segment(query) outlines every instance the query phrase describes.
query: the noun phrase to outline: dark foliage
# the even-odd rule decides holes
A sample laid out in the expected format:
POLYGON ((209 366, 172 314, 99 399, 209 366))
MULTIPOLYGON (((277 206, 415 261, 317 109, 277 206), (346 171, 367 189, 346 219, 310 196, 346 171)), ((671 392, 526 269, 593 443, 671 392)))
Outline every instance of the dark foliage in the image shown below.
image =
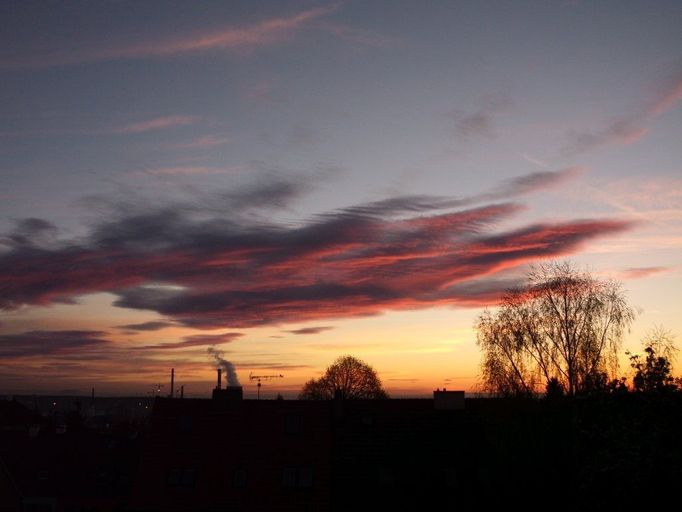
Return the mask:
POLYGON ((370 365, 352 356, 344 356, 338 358, 333 364, 328 367, 324 375, 318 379, 312 379, 305 384, 298 399, 309 400, 319 400, 332 399, 339 392, 343 398, 352 399, 373 399, 388 398, 388 394, 386 393, 376 372, 370 365))

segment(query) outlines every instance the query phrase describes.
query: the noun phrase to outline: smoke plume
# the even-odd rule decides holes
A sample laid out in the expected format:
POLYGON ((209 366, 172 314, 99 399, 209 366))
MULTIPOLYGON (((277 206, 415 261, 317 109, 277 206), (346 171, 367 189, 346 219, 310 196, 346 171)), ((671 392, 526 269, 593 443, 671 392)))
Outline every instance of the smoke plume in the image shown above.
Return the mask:
POLYGON ((220 368, 222 368, 227 379, 227 386, 240 386, 240 384, 234 365, 230 362, 223 358, 223 351, 219 350, 214 347, 209 347, 207 350, 208 353, 213 359, 220 368))

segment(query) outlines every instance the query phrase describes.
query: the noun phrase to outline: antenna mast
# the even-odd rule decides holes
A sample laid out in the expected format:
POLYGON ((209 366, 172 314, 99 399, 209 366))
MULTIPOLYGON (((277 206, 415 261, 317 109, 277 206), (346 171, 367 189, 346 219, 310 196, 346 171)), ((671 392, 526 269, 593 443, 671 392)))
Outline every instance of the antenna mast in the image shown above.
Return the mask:
POLYGON ((257 380, 257 398, 259 401, 260 397, 261 380, 268 380, 280 378, 285 377, 281 374, 271 375, 254 375, 250 372, 249 377, 249 381, 257 380))

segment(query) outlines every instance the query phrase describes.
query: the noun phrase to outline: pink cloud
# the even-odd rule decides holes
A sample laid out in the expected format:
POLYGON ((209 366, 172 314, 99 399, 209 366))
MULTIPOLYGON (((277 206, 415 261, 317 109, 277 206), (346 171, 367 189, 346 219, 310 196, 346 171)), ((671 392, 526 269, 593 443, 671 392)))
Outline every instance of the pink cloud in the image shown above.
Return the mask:
POLYGON ((157 40, 106 46, 96 41, 67 49, 45 49, 41 54, 25 55, 15 61, 3 62, 3 68, 36 68, 127 59, 162 58, 213 51, 234 52, 245 52, 285 42, 303 29, 312 25, 314 21, 327 16, 337 9, 337 4, 315 7, 291 15, 268 19, 250 25, 225 27, 221 29, 178 35, 157 40))
POLYGON ((340 4, 331 4, 311 8, 286 16, 280 16, 241 26, 231 26, 164 37, 153 40, 115 42, 91 40, 69 48, 33 48, 12 59, 7 59, 0 64, 1 69, 39 68, 121 60, 164 58, 212 52, 225 52, 243 54, 262 48, 285 43, 302 31, 309 28, 324 32, 351 44, 373 47, 395 46, 396 39, 324 20, 338 9, 340 4))
POLYGON ((218 174, 232 171, 229 169, 212 167, 196 166, 178 166, 176 167, 167 167, 148 170, 144 171, 145 173, 160 176, 200 175, 205 174, 218 174))
POLYGON ((649 277, 653 275, 669 272, 671 269, 668 267, 659 267, 644 267, 628 268, 622 271, 621 274, 625 279, 636 279, 649 277))
POLYGON ((178 144, 173 147, 183 149, 197 149, 214 147, 224 145, 230 143, 231 139, 227 136, 211 135, 200 136, 185 143, 178 144))
POLYGON ((596 199, 628 214, 654 222, 673 222, 666 229, 671 240, 675 231, 676 222, 682 219, 682 180, 669 176, 649 177, 637 178, 633 177, 604 181, 586 189, 586 193, 593 195, 596 199))
POLYGON ((561 151, 565 154, 571 155, 591 150, 607 145, 627 145, 635 143, 642 139, 650 130, 650 126, 659 116, 676 107, 682 98, 682 78, 677 77, 663 87, 661 92, 649 100, 648 107, 639 109, 618 117, 602 128, 571 133, 571 142, 561 151))
POLYGON ((316 7, 298 13, 293 16, 269 19, 247 27, 233 27, 197 35, 180 37, 175 39, 138 45, 118 50, 119 57, 137 58, 159 56, 175 55, 213 50, 243 51, 278 43, 287 39, 314 20, 327 15, 337 9, 336 5, 322 7, 316 7))
POLYGON ((155 130, 165 129, 179 126, 183 126, 195 124, 199 121, 199 118, 192 116, 166 116, 164 117, 159 117, 126 125, 118 128, 113 131, 116 133, 128 134, 135 133, 140 133, 155 130))
POLYGON ((650 115, 655 116, 660 115, 676 107, 678 102, 682 101, 682 77, 679 77, 670 84, 656 100, 651 106, 648 111, 650 115))

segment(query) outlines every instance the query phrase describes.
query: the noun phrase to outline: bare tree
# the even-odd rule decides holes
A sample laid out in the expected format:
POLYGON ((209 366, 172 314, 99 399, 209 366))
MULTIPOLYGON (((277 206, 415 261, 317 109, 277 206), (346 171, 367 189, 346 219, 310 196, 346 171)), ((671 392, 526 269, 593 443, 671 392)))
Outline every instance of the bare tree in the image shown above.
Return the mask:
POLYGON ((388 398, 388 394, 383 389, 376 372, 370 365, 352 356, 343 356, 335 360, 333 364, 328 367, 324 375, 318 379, 312 379, 305 384, 299 395, 299 399, 316 400, 332 399, 338 390, 344 398, 353 399, 363 399, 388 398))
POLYGON ((652 348, 656 353, 668 359, 672 365, 673 364, 679 349, 676 346, 676 335, 670 330, 661 325, 657 325, 647 331, 641 341, 642 346, 645 350, 648 347, 652 348))
POLYGON ((483 351, 482 370, 485 387, 490 391, 507 395, 531 394, 548 385, 561 387, 567 394, 572 395, 586 390, 598 375, 615 374, 618 365, 617 354, 624 333, 634 318, 634 310, 628 305, 620 283, 612 280, 601 280, 567 262, 552 262, 531 267, 525 287, 508 290, 496 312, 485 311, 476 321, 477 342, 483 351))

